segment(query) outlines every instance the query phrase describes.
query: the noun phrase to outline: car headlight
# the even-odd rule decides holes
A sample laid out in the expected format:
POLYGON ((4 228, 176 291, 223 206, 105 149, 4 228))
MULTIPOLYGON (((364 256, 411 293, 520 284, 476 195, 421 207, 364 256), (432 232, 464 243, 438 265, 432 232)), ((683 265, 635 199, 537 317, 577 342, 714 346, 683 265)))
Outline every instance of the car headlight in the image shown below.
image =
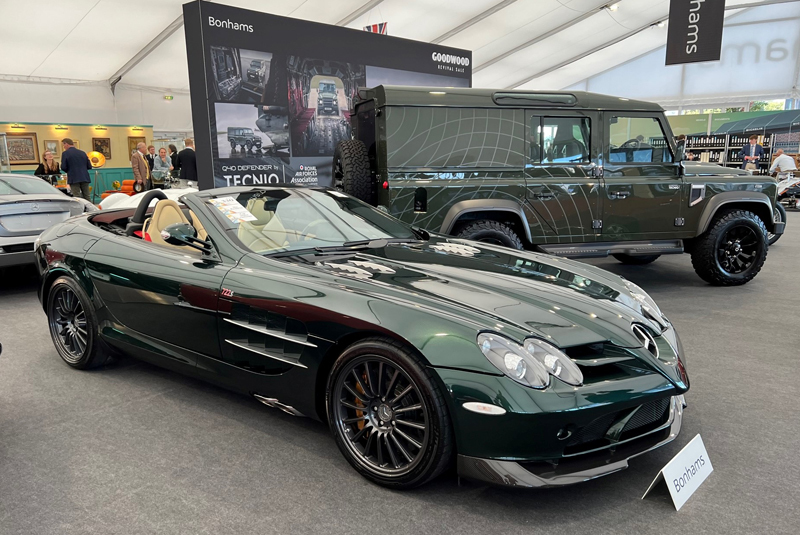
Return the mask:
POLYGON ((531 338, 526 339, 523 346, 500 335, 492 333, 480 333, 477 342, 481 350, 490 362, 507 376, 519 383, 540 390, 550 385, 550 375, 558 378, 568 384, 578 386, 582 384, 583 377, 578 367, 562 352, 554 346, 542 340, 531 338))
POLYGON ((548 373, 553 376, 572 386, 580 386, 583 381, 583 376, 578 366, 565 354, 560 350, 551 344, 542 340, 535 338, 529 338, 523 341, 525 349, 543 364, 548 373))
POLYGON ((647 315, 660 324, 665 329, 670 323, 669 321, 652 298, 639 286, 623 278, 625 285, 628 289, 632 297, 640 304, 647 315))

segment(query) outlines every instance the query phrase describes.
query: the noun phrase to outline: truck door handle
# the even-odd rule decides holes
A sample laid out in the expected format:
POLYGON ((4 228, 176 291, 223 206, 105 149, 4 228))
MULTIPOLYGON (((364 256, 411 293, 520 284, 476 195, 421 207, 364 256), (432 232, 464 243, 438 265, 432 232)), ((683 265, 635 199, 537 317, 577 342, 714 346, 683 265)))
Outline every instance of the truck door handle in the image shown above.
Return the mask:
POLYGON ((628 191, 611 191, 609 194, 609 198, 612 199, 623 199, 627 198, 630 194, 630 192, 628 191))
POLYGON ((554 194, 549 192, 545 192, 547 193, 535 193, 534 196, 535 198, 543 200, 550 199, 554 198, 554 194))

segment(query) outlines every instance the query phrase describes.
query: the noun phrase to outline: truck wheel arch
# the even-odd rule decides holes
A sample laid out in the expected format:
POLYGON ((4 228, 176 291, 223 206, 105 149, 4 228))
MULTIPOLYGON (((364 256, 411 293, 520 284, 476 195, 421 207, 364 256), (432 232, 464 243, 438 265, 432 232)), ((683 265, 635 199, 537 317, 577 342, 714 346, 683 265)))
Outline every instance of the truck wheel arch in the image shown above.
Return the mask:
POLYGON ((773 210, 773 206, 769 198, 766 194, 758 192, 736 191, 730 191, 717 194, 710 198, 703 211, 700 217, 697 235, 702 234, 707 231, 714 217, 722 207, 729 208, 738 208, 750 211, 757 215, 762 219, 769 230, 774 229, 773 210))
POLYGON ((451 234, 455 227, 465 215, 472 214, 479 212, 485 212, 494 213, 501 212, 505 215, 511 215, 511 219, 517 219, 526 240, 530 243, 532 242, 531 232, 525 215, 521 207, 518 202, 506 199, 472 199, 458 202, 452 205, 445 216, 439 231, 445 234, 451 234))

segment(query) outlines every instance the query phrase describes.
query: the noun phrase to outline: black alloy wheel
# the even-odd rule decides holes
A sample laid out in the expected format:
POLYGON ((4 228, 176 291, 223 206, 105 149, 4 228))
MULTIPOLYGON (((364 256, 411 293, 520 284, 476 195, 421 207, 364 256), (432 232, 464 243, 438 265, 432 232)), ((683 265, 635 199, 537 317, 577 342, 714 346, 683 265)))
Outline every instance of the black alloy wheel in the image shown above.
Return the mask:
POLYGON ((754 213, 738 209, 730 209, 716 216, 709 229, 691 244, 692 263, 698 275, 710 284, 727 286, 745 284, 757 275, 765 262, 768 250, 767 231, 763 221, 754 213))
POLYGON ((444 399, 433 384, 431 373, 415 355, 393 341, 377 339, 371 339, 357 343, 346 350, 335 363, 329 382, 327 400, 329 421, 338 446, 352 466, 364 476, 381 485, 396 488, 410 488, 423 484, 440 473, 449 462, 453 448, 453 440, 444 399))
POLYGON ((79 362, 87 350, 89 337, 87 320, 85 311, 79 299, 73 290, 67 286, 62 286, 54 290, 52 312, 50 318, 50 327, 63 359, 72 364, 79 362))
POLYGON ((47 308, 48 324, 52 339, 58 353, 67 364, 78 369, 88 369, 105 363, 109 355, 107 348, 97 338, 97 321, 91 301, 77 283, 68 277, 60 277, 51 285, 47 298, 47 308))
MULTIPOLYGON (((775 208, 774 215, 773 219, 774 223, 785 223, 787 218, 786 215, 786 209, 781 203, 777 203, 775 208)), ((768 233, 768 241, 769 245, 773 245, 783 235, 781 234, 768 233)))

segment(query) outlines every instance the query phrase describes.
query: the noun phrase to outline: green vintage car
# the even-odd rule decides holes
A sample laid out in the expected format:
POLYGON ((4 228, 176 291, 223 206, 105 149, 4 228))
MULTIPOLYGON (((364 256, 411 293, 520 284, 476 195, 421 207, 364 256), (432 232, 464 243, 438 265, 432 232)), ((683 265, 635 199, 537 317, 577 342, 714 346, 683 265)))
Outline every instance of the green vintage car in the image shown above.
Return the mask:
POLYGON ((426 233, 334 189, 284 187, 217 188, 185 195, 176 203, 159 190, 148 192, 138 207, 74 217, 45 231, 37 240, 35 252, 41 275, 40 295, 57 353, 71 367, 83 369, 104 364, 112 350, 232 389, 275 408, 327 422, 343 455, 358 472, 378 484, 400 489, 424 484, 454 463, 462 476, 500 485, 527 487, 567 485, 625 469, 630 459, 674 440, 680 431, 688 382, 682 345, 671 323, 640 287, 606 271, 559 257, 426 233))
POLYGON ((583 92, 537 92, 478 89, 380 86, 360 91, 351 114, 354 139, 340 143, 333 158, 335 187, 385 210, 404 221, 434 231, 480 241, 574 257, 611 255, 628 264, 648 264, 663 254, 690 253, 697 273, 710 284, 741 285, 754 278, 767 256, 767 233, 782 234, 785 224, 776 215, 776 182, 768 176, 750 176, 744 171, 708 164, 682 162, 682 148, 676 145, 662 108, 657 104, 583 92))

